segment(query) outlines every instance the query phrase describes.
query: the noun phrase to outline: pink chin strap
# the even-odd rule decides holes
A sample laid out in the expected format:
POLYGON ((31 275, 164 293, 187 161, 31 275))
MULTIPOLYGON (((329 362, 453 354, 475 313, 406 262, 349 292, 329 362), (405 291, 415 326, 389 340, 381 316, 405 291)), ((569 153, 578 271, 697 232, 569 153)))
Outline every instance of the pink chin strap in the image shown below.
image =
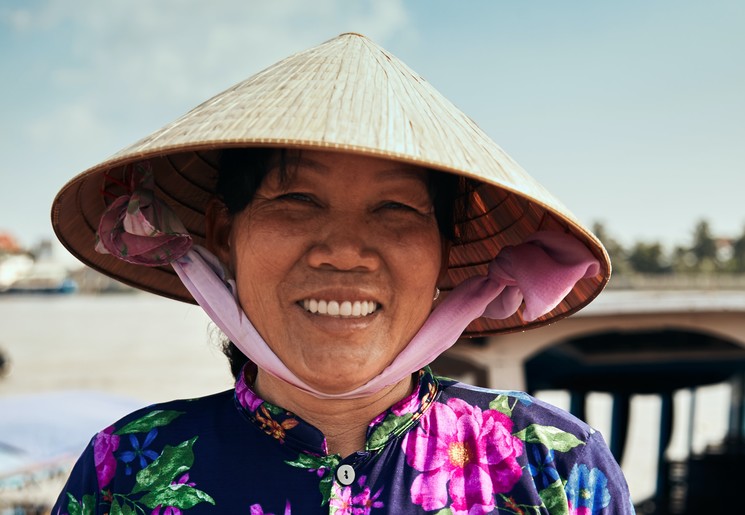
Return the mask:
POLYGON ((223 264, 205 248, 194 244, 188 232, 167 206, 156 198, 152 190, 152 174, 145 162, 132 171, 131 194, 117 198, 103 214, 98 231, 97 251, 111 254, 130 263, 152 266, 170 263, 187 289, 211 319, 246 356, 264 371, 316 397, 326 399, 352 399, 368 396, 400 381, 412 373, 427 365, 456 342, 469 324, 481 316, 494 319, 504 319, 513 316, 524 302, 522 318, 529 322, 553 310, 581 279, 595 276, 599 271, 599 262, 581 242, 569 234, 552 231, 535 232, 524 243, 503 248, 489 265, 487 275, 471 277, 457 286, 440 302, 408 345, 381 373, 362 386, 341 394, 330 394, 317 390, 300 379, 279 359, 259 334, 243 311, 237 296, 235 282, 227 277, 223 264))

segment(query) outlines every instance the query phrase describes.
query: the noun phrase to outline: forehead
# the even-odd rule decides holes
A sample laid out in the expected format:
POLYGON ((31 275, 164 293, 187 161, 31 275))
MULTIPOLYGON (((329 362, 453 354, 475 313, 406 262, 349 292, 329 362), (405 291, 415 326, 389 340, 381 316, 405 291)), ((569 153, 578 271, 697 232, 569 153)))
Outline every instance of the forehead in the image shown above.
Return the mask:
POLYGON ((309 150, 290 150, 285 152, 277 152, 270 161, 269 172, 283 182, 307 179, 339 179, 362 180, 379 183, 427 183, 429 174, 428 169, 396 161, 375 157, 347 153, 309 150))

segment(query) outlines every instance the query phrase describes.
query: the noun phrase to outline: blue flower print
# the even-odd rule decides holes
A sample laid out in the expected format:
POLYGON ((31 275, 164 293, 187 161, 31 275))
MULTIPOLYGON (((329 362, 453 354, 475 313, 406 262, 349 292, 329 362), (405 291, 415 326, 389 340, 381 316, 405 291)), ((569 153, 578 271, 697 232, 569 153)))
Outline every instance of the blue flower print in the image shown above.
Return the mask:
POLYGON ((572 515, 598 515, 610 502, 610 494, 607 487, 607 478, 603 472, 597 468, 590 469, 584 464, 579 465, 575 464, 570 473, 565 489, 567 496, 569 507, 569 513, 572 515))
POLYGON ((130 434, 129 438, 132 450, 128 451, 124 451, 119 454, 119 459, 126 464, 125 474, 131 475, 132 471, 131 465, 135 460, 139 458, 140 469, 144 469, 148 464, 147 458, 152 462, 159 457, 158 453, 146 448, 151 444, 158 434, 157 427, 149 431, 141 446, 135 434, 130 434))
POLYGON ((545 457, 542 454, 543 445, 530 445, 528 454, 529 462, 528 468, 530 473, 534 478, 539 490, 543 490, 561 478, 554 466, 554 453, 552 449, 548 449, 545 457))

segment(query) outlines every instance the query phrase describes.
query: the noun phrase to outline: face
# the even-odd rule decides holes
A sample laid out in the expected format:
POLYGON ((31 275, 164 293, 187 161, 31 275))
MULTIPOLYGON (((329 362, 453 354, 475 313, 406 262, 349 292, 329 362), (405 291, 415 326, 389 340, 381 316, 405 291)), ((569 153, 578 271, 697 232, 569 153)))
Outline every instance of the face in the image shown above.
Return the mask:
POLYGON ((363 384, 383 370, 407 344, 429 315, 436 283, 446 261, 427 182, 426 170, 382 159, 319 151, 305 151, 287 156, 288 175, 282 181, 277 165, 269 172, 249 206, 233 218, 229 231, 229 250, 225 251, 235 274, 240 302, 248 317, 274 352, 296 375, 315 388, 330 393, 345 392, 363 384))

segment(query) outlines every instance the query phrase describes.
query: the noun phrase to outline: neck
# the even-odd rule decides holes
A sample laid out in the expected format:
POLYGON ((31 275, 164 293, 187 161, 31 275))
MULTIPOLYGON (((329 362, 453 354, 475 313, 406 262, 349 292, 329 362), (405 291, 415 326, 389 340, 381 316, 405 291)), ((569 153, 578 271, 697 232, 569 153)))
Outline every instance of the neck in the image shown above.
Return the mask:
POLYGON ((259 369, 254 384, 254 391, 263 399, 294 413, 320 430, 325 435, 329 454, 339 454, 344 458, 355 452, 364 449, 367 429, 371 420, 410 394, 414 385, 412 376, 407 377, 399 382, 369 396, 356 399, 330 400, 317 398, 259 369))

